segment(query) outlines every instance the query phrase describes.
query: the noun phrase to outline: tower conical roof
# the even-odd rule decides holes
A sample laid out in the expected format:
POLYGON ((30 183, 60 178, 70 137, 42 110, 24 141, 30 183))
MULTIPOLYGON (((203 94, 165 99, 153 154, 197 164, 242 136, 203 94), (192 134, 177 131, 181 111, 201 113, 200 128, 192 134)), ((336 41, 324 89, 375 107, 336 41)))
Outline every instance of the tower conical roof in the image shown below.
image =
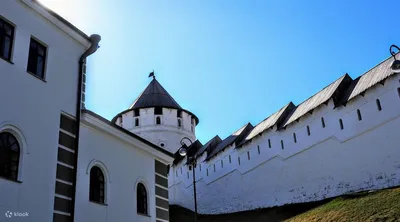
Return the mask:
POLYGON ((162 107, 178 109, 182 109, 181 107, 172 97, 162 86, 158 81, 154 78, 146 88, 138 97, 132 104, 129 109, 145 108, 150 107, 162 107))

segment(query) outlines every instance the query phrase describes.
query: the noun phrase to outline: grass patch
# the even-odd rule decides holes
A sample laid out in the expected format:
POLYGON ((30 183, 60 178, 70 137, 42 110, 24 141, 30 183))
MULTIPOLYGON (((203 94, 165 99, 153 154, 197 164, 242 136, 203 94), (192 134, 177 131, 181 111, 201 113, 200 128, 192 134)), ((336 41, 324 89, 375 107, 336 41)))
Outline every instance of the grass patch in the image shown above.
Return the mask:
POLYGON ((323 205, 287 220, 287 222, 312 222, 317 221, 336 222, 359 221, 365 222, 370 221, 376 222, 385 221, 400 221, 400 188, 394 188, 372 193, 358 197, 351 196, 351 198, 341 197, 335 199, 323 205))

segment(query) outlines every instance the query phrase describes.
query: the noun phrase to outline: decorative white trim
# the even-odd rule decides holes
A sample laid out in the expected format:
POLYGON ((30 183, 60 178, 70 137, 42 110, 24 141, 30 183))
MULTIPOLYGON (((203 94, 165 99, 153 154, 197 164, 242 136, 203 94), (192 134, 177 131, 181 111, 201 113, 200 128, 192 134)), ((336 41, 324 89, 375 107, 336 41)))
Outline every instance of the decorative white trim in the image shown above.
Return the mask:
POLYGON ((71 199, 73 198, 62 195, 56 193, 55 196, 56 197, 68 200, 73 200, 71 199))
MULTIPOLYGON (((86 174, 88 175, 89 183, 87 184, 90 184, 90 172, 93 167, 99 167, 101 171, 102 171, 105 178, 104 189, 104 204, 107 204, 109 192, 109 185, 111 182, 110 176, 109 172, 104 163, 99 160, 94 159, 90 161, 86 170, 86 174)), ((89 188, 89 193, 90 191, 90 186, 89 188)))
POLYGON ((17 180, 22 182, 24 170, 23 165, 24 167, 24 160, 25 156, 29 154, 28 149, 28 144, 26 139, 23 133, 17 125, 6 122, 2 122, 4 123, 0 123, 0 132, 7 132, 13 134, 17 140, 19 144, 20 148, 20 153, 18 167, 18 171, 17 180))
POLYGON ((73 183, 66 181, 56 178, 56 181, 64 184, 72 186, 73 184, 73 183))
POLYGON ((156 195, 154 195, 158 198, 169 202, 169 199, 156 195))
POLYGON ((75 151, 71 149, 60 144, 58 144, 58 147, 63 149, 72 153, 75 153, 75 151))
POLYGON ((169 179, 168 178, 156 172, 155 175, 157 175, 165 179, 169 179))
POLYGON ((64 212, 55 210, 52 212, 54 213, 67 216, 71 216, 71 214, 69 213, 64 212))
POLYGON ((148 215, 150 215, 150 210, 151 210, 150 206, 152 206, 153 202, 153 200, 149 197, 153 196, 151 194, 151 190, 149 185, 147 181, 142 177, 138 177, 135 182, 134 191, 134 202, 136 210, 137 213, 137 187, 139 183, 142 183, 145 187, 147 194, 147 205, 148 215))
POLYGON ((57 161, 57 164, 64 166, 71 169, 74 169, 74 166, 68 164, 62 163, 64 162, 57 161))
POLYGON ((168 191, 168 188, 155 183, 155 186, 163 189, 168 191))
POLYGON ((68 135, 74 138, 75 138, 77 137, 73 134, 61 128, 60 127, 60 131, 63 132, 63 133, 68 135))
POLYGON ((135 148, 139 151, 148 155, 149 155, 163 163, 169 163, 173 161, 173 157, 163 153, 155 149, 149 145, 121 131, 113 126, 109 125, 109 124, 104 122, 96 117, 87 113, 84 113, 81 123, 81 125, 93 128, 96 130, 101 131, 105 133, 121 140, 128 145, 135 148))
POLYGON ((89 163, 86 170, 86 174, 89 175, 92 167, 97 166, 102 170, 105 175, 106 179, 105 181, 108 181, 108 183, 111 183, 111 178, 108 170, 104 163, 101 161, 96 159, 92 159, 89 163))
POLYGON ((164 208, 157 206, 156 207, 156 208, 169 212, 169 209, 164 208))

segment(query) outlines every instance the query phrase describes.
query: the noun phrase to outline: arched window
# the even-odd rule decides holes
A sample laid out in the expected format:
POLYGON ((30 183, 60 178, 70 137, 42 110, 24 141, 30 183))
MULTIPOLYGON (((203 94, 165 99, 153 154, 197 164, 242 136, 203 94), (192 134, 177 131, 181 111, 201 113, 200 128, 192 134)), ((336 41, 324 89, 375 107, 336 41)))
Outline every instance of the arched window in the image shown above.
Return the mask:
POLYGON ((20 146, 18 142, 18 141, 14 135, 8 132, 4 132, 0 133, 0 176, 14 180, 17 180, 19 162, 20 150, 20 146))
POLYGON ((357 113, 358 119, 360 122, 362 119, 361 113, 359 109, 357 109, 357 113))
POLYGON ((311 133, 310 132, 310 128, 307 124, 307 133, 309 137, 311 133))
POLYGON ((296 133, 293 133, 294 144, 295 143, 297 143, 297 140, 296 133))
POLYGON ((157 125, 161 124, 161 119, 158 115, 156 118, 156 123, 157 125))
POLYGON ((325 124, 324 118, 322 116, 321 119, 322 126, 324 129, 326 125, 325 124))
POLYGON ((100 203, 104 203, 105 185, 105 179, 104 175, 102 171, 99 167, 95 166, 91 168, 90 175, 90 192, 89 197, 90 201, 92 201, 100 203))
POLYGON ((382 107, 379 99, 376 99, 376 103, 378 111, 381 111, 382 109, 382 107))
POLYGON ((137 187, 137 213, 141 214, 148 215, 148 209, 147 192, 145 186, 141 183, 139 183, 137 187))
POLYGON ((178 119, 178 127, 180 128, 182 125, 182 123, 181 119, 178 119))
POLYGON ((135 120, 135 126, 139 126, 139 119, 137 117, 135 120))
POLYGON ((344 128, 343 122, 342 119, 339 119, 340 129, 343 130, 344 128))

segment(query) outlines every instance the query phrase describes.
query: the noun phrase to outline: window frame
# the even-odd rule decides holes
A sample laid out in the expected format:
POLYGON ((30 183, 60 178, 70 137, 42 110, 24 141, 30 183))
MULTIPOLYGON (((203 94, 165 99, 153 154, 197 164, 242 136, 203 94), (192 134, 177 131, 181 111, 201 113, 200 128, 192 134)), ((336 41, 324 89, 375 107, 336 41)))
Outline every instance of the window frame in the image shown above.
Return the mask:
POLYGON ((89 201, 92 202, 100 204, 105 204, 106 202, 106 179, 105 174, 102 169, 99 166, 95 165, 91 167, 89 175, 89 201), (92 170, 96 170, 97 175, 92 175, 92 170), (102 176, 102 182, 98 177, 100 176, 102 176), (94 181, 97 184, 93 184, 94 181), (96 191, 100 193, 96 194, 96 191), (100 175, 97 173, 101 173, 100 175), (94 178, 95 176, 98 178, 94 178))
POLYGON ((149 194, 148 190, 143 182, 139 182, 136 187, 136 209, 137 214, 142 215, 149 216, 149 194), (143 192, 141 194, 141 196, 139 197, 139 189, 143 189, 140 191, 143 191, 144 191, 144 195, 143 192), (139 203, 140 200, 144 201, 142 202, 144 203, 139 203), (143 207, 144 208, 139 208, 139 206, 143 207), (139 211, 142 210, 144 211, 139 211))
MULTIPOLYGON (((17 151, 13 151, 10 147, 4 148, 6 150, 3 150, 1 146, 0 148, 0 154, 6 154, 1 156, 6 156, 4 159, 5 161, 0 165, 8 165, 10 166, 0 168, 0 178, 2 178, 13 181, 18 181, 20 170, 21 154, 22 150, 21 148, 21 144, 16 135, 10 132, 6 131, 1 131, 0 134, 0 140, 1 142, 2 135, 7 135, 6 142, 10 142, 10 135, 12 139, 13 138, 14 142, 10 145, 9 143, 8 146, 13 146, 15 143, 17 146, 17 151), (6 175, 6 167, 8 172, 9 171, 8 175, 6 175), (8 159, 6 155, 10 155, 9 156, 8 159), (15 174, 12 176, 13 172, 15 174), (16 157, 15 159, 13 158, 16 157)), ((4 145, 4 141, 0 143, 4 145)))
POLYGON ((33 36, 31 36, 30 41, 28 54, 28 58, 26 71, 30 74, 44 81, 46 80, 47 61, 48 55, 48 46, 38 39, 33 36), (39 57, 43 57, 43 66, 41 75, 35 72, 37 72, 38 59, 39 57), (30 68, 31 55, 36 56, 36 62, 35 66, 36 70, 34 73, 30 68), (33 52, 31 51, 32 47, 32 43, 35 43, 36 45, 36 52, 33 52), (40 55, 40 53, 38 53, 39 49, 39 47, 43 47, 44 55, 40 55))
POLYGON ((0 23, 2 23, 2 26, 6 25, 10 27, 11 29, 11 34, 9 35, 5 33, 4 28, 2 28, 0 29, 0 58, 12 64, 13 51, 14 49, 15 35, 16 25, 5 18, 1 16, 0 17, 0 23), (7 54, 8 58, 6 58, 4 57, 5 41, 5 37, 6 37, 10 38, 10 42, 8 56, 7 54), (2 34, 3 31, 4 35, 4 37, 2 34), (3 36, 4 39, 2 39, 3 36))

